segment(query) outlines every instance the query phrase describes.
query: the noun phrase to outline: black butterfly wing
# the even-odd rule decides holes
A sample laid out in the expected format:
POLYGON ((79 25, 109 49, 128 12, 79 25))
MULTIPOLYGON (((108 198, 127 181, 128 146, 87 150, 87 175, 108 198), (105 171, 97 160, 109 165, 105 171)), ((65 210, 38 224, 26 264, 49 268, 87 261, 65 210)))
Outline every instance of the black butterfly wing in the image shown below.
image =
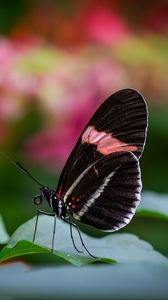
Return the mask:
POLYGON ((138 160, 134 154, 130 152, 119 152, 111 154, 102 157, 99 161, 97 161, 88 169, 86 174, 84 174, 79 183, 77 182, 73 189, 73 193, 69 190, 65 196, 67 203, 73 203, 73 217, 86 224, 102 230, 114 231, 119 229, 128 224, 133 216, 140 201, 141 185, 141 178, 139 164, 138 160))
POLYGON ((90 120, 83 131, 76 145, 70 155, 66 163, 60 178, 57 190, 58 196, 63 198, 70 186, 71 188, 78 177, 84 172, 94 163, 99 160, 108 155, 123 151, 131 151, 139 158, 143 151, 146 137, 147 121, 147 109, 145 101, 142 95, 138 92, 132 89, 124 89, 115 93, 103 102, 101 106, 99 107, 90 120))

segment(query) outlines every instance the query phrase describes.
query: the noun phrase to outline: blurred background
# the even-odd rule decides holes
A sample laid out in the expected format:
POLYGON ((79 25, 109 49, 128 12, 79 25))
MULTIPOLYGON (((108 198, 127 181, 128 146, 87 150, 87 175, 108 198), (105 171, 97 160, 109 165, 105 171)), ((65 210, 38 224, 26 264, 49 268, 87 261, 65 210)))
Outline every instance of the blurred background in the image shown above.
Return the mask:
MULTIPOLYGON (((92 114, 105 98, 117 90, 128 87, 138 89, 146 98, 149 108, 149 127, 147 143, 141 162, 143 185, 143 190, 151 190, 162 193, 168 192, 167 175, 168 129, 168 1, 105 0, 39 1, 22 0, 12 1, 7 0, 0 3, 0 150, 21 163, 36 177, 44 184, 55 189, 62 168, 82 129, 92 114)), ((35 215, 37 208, 32 204, 32 199, 39 191, 39 187, 27 177, 2 158, 0 158, 0 210, 10 234, 23 222, 35 215)), ((147 221, 141 218, 135 218, 125 230, 136 233, 141 237, 153 242, 157 250, 167 251, 163 241, 160 236, 160 231, 168 231, 163 221, 147 221)))

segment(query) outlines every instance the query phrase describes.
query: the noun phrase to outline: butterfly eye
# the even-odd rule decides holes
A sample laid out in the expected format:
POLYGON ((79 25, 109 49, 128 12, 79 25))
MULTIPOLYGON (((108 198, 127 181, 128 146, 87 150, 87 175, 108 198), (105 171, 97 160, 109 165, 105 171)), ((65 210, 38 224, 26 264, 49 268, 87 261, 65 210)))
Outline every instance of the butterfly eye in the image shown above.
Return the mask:
POLYGON ((43 201, 41 196, 39 194, 37 197, 36 195, 33 199, 34 204, 36 205, 40 205, 42 202, 43 201))

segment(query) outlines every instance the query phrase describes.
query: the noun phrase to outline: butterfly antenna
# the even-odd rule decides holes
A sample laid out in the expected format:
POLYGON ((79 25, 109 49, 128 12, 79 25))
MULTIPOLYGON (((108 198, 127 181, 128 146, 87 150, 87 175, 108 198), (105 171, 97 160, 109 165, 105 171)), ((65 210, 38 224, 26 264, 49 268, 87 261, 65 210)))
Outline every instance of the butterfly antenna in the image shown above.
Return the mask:
POLYGON ((27 177, 29 177, 35 182, 42 187, 44 187, 44 185, 40 183, 37 179, 35 179, 31 173, 27 170, 18 162, 13 161, 11 158, 1 152, 0 151, 0 155, 14 165, 25 174, 29 176, 27 177))

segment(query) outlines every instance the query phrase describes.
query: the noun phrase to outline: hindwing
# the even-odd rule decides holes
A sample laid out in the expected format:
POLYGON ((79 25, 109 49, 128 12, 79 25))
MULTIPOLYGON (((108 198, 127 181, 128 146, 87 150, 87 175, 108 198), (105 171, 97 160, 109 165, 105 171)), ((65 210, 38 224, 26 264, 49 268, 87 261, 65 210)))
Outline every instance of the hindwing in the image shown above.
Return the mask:
POLYGON ((66 194, 66 202, 72 202, 72 198, 74 203, 73 217, 79 220, 83 223, 87 224, 99 229, 111 231, 117 230, 129 223, 134 214, 137 207, 140 201, 141 185, 141 177, 139 165, 139 161, 133 153, 129 152, 119 152, 110 154, 103 157, 88 168, 86 172, 82 174, 78 183, 74 187, 72 191, 70 189, 66 194))

